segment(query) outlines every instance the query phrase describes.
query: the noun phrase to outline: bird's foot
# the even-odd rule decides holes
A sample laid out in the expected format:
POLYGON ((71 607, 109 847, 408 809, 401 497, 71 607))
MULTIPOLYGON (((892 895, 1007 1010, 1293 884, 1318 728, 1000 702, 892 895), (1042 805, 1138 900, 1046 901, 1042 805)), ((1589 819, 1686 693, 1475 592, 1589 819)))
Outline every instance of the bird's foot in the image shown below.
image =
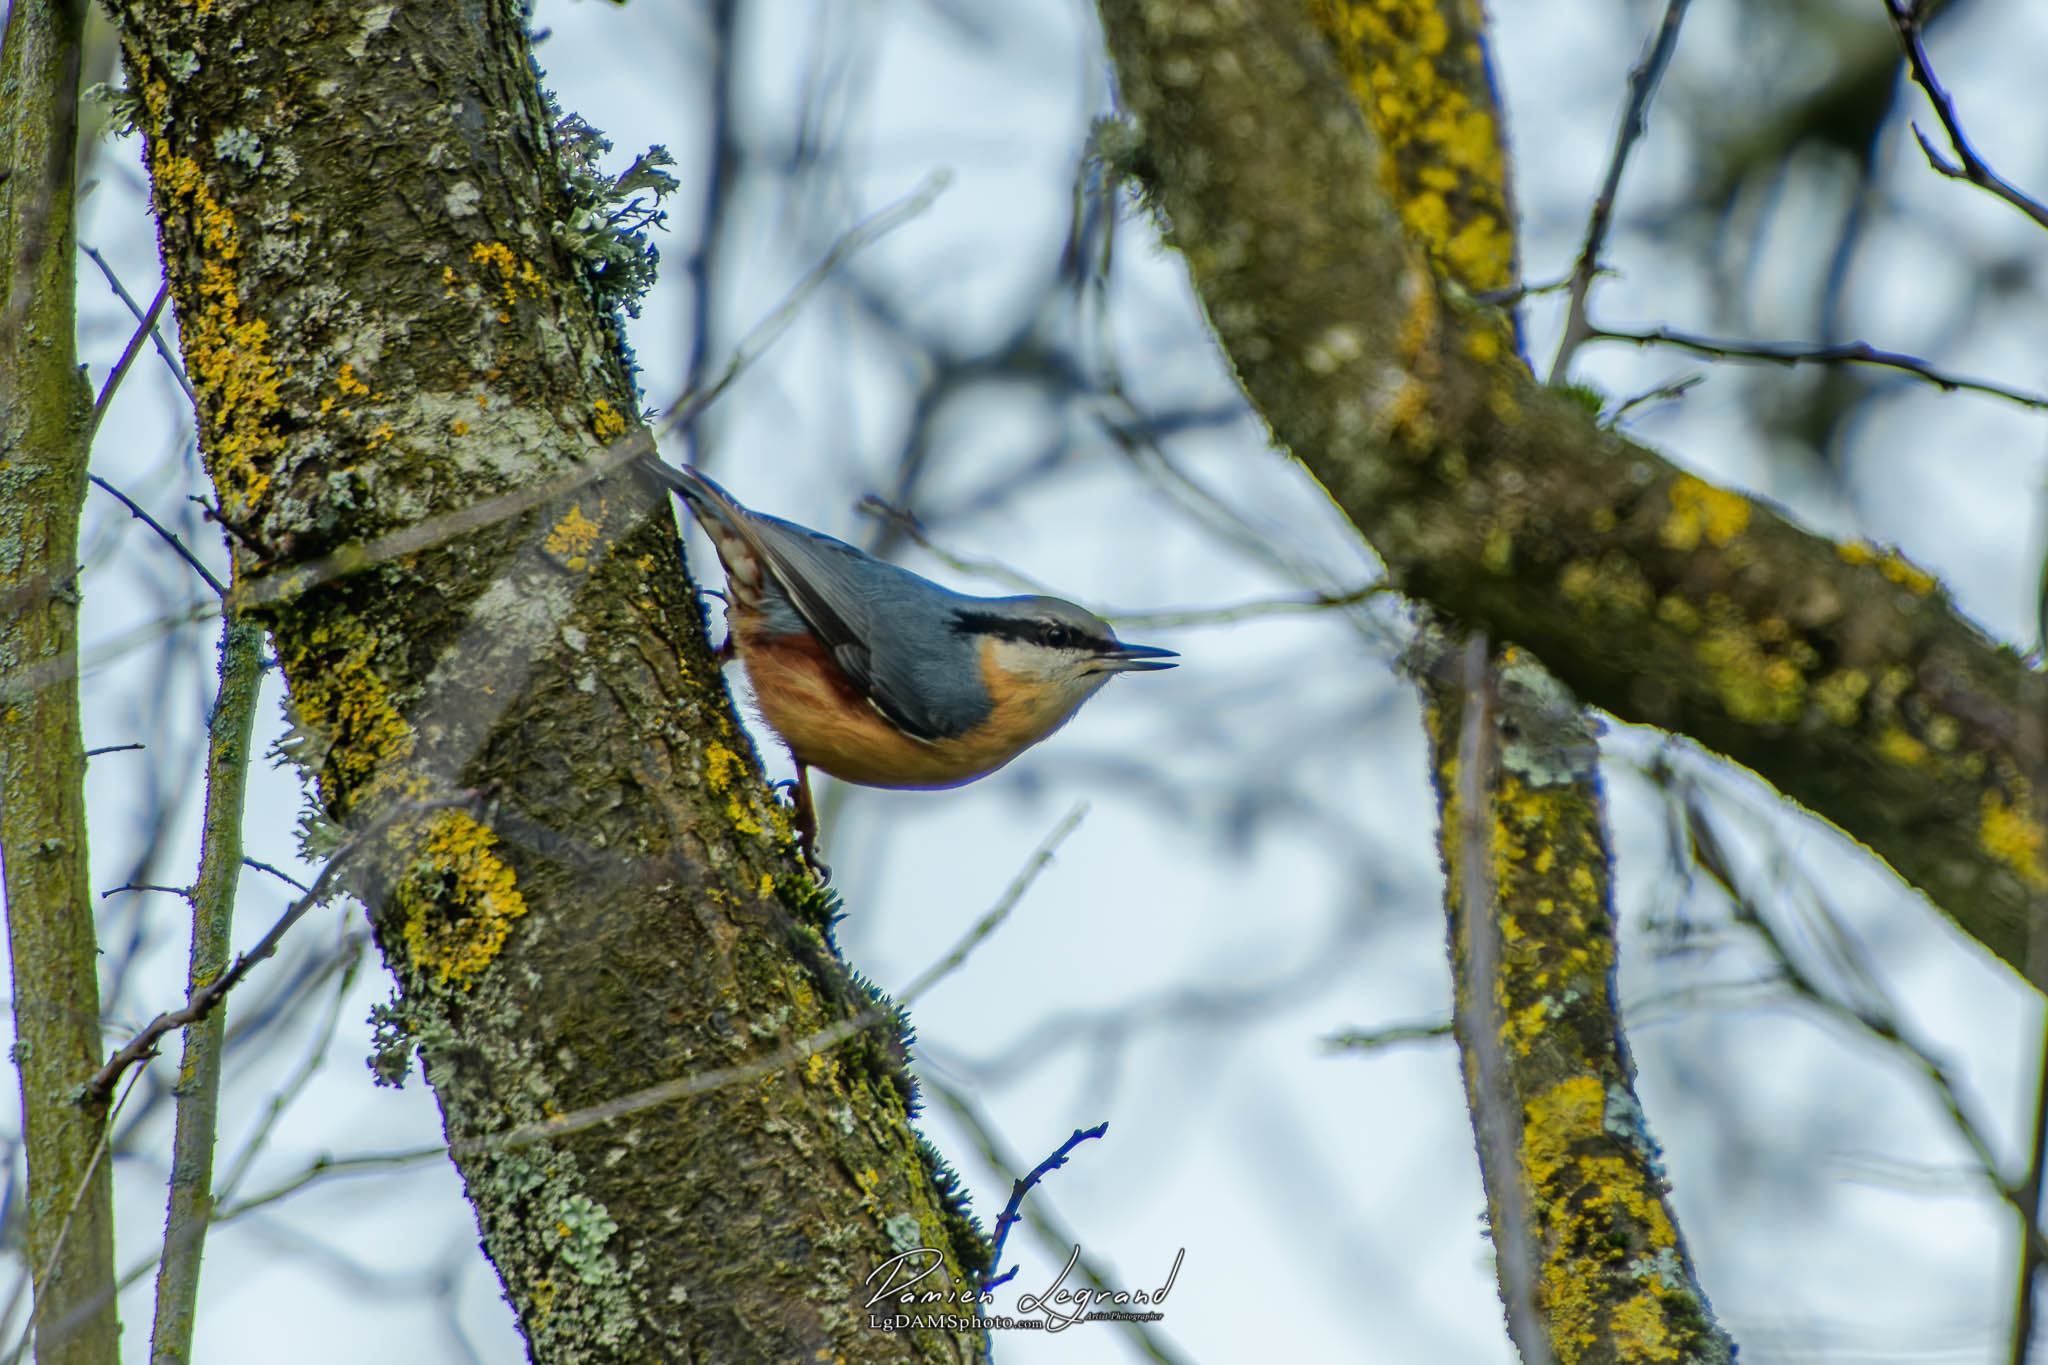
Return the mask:
POLYGON ((818 826, 816 811, 809 787, 807 768, 799 766, 797 778, 780 780, 772 784, 777 789, 787 788, 791 796, 793 824, 799 854, 809 867, 820 884, 829 883, 832 869, 820 857, 817 850, 818 826))

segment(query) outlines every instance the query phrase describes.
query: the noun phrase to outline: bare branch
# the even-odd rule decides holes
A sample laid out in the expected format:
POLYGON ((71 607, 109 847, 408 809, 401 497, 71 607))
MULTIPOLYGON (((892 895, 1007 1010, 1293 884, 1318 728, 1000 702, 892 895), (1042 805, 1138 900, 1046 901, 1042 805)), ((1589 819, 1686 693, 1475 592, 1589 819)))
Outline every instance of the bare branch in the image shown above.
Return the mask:
POLYGON ((1596 327, 1589 334, 1589 340, 1629 342, 1639 345, 1667 345, 1717 358, 1760 362, 1792 367, 1804 364, 1860 364, 1908 372, 1947 392, 1964 391, 1982 393, 2037 410, 2048 409, 2048 395, 1946 372, 1919 358, 1907 354, 1881 350, 1859 341, 1834 345, 1806 346, 1794 343, 1769 343, 1713 338, 1660 327, 1638 331, 1596 327))
POLYGON ((172 548, 202 579, 217 596, 225 599, 229 590, 196 556, 177 535, 164 526, 126 494, 97 474, 89 476, 91 483, 113 496, 127 508, 133 517, 142 521, 172 548))
POLYGON ((1914 81, 1924 89, 1961 164, 1953 164, 1941 156, 1916 124, 1912 130, 1931 166, 1940 174, 1974 184, 2019 210, 2041 227, 2048 228, 2048 208, 1997 174, 1978 156, 1961 129, 1951 97, 1935 77, 1923 43, 1922 20, 1916 5, 1907 0, 1885 0, 1885 7, 1906 58, 1914 81))
POLYGON ((87 750, 85 755, 88 759, 94 757, 105 754, 128 751, 146 751, 147 745, 138 741, 125 744, 102 746, 87 750))
POLYGON ((192 992, 183 1008, 158 1015, 129 1042, 113 1055, 85 1086, 87 1095, 106 1095, 126 1068, 156 1054, 156 1043, 166 1034, 206 1018, 246 976, 255 965, 275 954, 283 936, 312 908, 328 899, 339 889, 335 883, 341 869, 402 817, 423 811, 474 802, 476 793, 463 793, 445 799, 397 803, 335 853, 307 892, 292 903, 254 947, 237 958, 230 968, 208 984, 192 992))
MULTIPOLYGON (((253 723, 262 677, 263 630, 248 619, 229 619, 220 641, 219 685, 209 727, 201 857, 190 901, 193 913, 187 988, 196 994, 220 977, 230 958, 234 905, 242 867, 241 835, 253 723)), ((225 1027, 223 1011, 211 1007, 185 1030, 176 1099, 164 1258, 157 1277, 151 1352, 152 1365, 183 1365, 191 1359, 201 1265, 214 1205, 213 1173, 225 1027)))
POLYGON ((97 432, 106 412, 146 338, 152 333, 169 298, 170 288, 166 281, 160 288, 145 316, 141 320, 98 395, 88 421, 84 440, 89 444, 97 432))
POLYGON ((1668 0, 1662 22, 1629 78, 1628 99, 1602 186, 1589 216, 1584 243, 1570 276, 1569 306, 1565 329, 1547 379, 1554 386, 1562 381, 1578 348, 1595 333, 1587 314, 1587 300, 1594 280, 1601 270, 1599 260, 1610 226, 1619 184, 1633 146, 1645 131, 1647 112, 1663 74, 1675 52, 1679 31, 1690 0, 1668 0))
POLYGON ((999 1286, 1015 1276, 1018 1268, 998 1274, 1009 1231, 1021 1218, 1021 1203, 1030 1191, 1053 1171, 1063 1167, 1074 1150, 1083 1142, 1104 1137, 1108 1126, 1106 1121, 1088 1129, 1077 1129, 1054 1151, 1023 1176, 1015 1180, 1008 1200, 996 1222, 992 1237, 991 1261, 982 1288, 986 1290, 999 1286))
MULTIPOLYGON (((197 401, 195 391, 181 363, 163 335, 160 320, 148 327, 148 333, 156 349, 172 376, 195 406, 197 401)), ((102 254, 95 247, 82 245, 80 249, 99 269, 116 295, 138 321, 144 321, 145 311, 128 292, 102 254)))

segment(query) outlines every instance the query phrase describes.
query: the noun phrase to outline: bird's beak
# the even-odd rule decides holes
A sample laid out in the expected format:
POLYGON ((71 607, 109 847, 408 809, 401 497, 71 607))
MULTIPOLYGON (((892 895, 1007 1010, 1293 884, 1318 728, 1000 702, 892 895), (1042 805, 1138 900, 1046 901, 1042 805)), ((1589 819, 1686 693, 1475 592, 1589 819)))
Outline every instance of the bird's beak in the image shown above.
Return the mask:
POLYGON ((1104 661, 1111 672, 1138 671, 1151 671, 1171 668, 1177 666, 1170 661, 1179 657, 1175 651, 1156 647, 1123 643, 1119 643, 1114 652, 1105 656, 1104 661))

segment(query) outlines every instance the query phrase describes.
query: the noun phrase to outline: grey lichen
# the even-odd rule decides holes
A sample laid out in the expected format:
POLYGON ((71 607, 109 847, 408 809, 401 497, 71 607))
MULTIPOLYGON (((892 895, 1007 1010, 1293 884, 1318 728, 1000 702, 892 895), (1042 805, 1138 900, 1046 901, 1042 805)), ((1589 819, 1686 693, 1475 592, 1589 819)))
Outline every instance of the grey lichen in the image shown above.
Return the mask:
POLYGON ((910 1251, 923 1245, 922 1225, 916 1216, 908 1212, 900 1212, 884 1220, 883 1227, 893 1247, 900 1252, 910 1251))
POLYGON ((659 256, 648 235, 665 224, 666 214, 657 207, 665 196, 676 191, 679 183, 662 169, 675 163, 663 147, 652 147, 615 178, 604 174, 600 160, 613 144, 577 114, 560 116, 555 126, 564 190, 571 202, 567 216, 552 225, 552 236, 571 256, 596 305, 608 312, 638 317, 640 300, 655 281, 659 256))
POLYGON ((213 151, 221 160, 235 162, 254 170, 261 166, 264 155, 260 141, 255 134, 241 126, 221 131, 213 140, 213 151))
POLYGON ((580 1192, 565 1200, 557 1209, 558 1228, 564 1238, 562 1258, 585 1284, 600 1284, 610 1275, 616 1275, 618 1270, 604 1250, 605 1244, 618 1230, 618 1223, 601 1207, 580 1192))

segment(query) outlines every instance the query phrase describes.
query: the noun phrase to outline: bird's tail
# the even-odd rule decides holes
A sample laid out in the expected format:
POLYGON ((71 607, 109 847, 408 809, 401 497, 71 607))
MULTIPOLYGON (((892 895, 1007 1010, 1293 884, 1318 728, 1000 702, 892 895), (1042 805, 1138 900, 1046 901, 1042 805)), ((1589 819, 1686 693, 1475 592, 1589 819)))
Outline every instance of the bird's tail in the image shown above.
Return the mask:
POLYGON ((767 556, 754 527, 754 518, 721 487, 690 465, 672 465, 652 456, 643 462, 652 473, 682 498, 711 541, 726 572, 729 588, 741 599, 757 608, 767 584, 767 556))
POLYGON ((651 457, 643 462, 649 470, 687 503, 700 521, 708 514, 716 521, 735 528, 743 524, 740 505, 719 486, 691 465, 672 465, 658 458, 651 457))

